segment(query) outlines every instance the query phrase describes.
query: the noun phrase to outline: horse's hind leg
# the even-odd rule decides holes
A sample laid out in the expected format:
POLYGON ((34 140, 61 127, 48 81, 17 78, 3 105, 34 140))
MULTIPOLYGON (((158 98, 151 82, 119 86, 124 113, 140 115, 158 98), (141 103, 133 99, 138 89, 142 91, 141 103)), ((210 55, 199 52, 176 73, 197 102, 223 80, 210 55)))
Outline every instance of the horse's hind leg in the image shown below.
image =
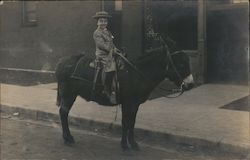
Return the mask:
POLYGON ((63 134, 64 143, 67 144, 71 144, 75 143, 74 139, 70 132, 68 122, 68 115, 71 108, 76 98, 76 96, 72 96, 72 95, 70 96, 65 97, 67 98, 61 97, 61 99, 60 110, 59 110, 61 122, 63 134))

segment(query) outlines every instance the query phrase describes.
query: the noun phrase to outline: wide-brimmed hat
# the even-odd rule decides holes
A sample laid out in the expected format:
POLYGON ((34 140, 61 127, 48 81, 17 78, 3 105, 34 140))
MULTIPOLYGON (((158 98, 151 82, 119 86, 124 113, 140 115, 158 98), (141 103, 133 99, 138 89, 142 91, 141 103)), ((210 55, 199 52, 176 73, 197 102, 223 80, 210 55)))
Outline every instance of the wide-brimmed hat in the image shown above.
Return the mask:
POLYGON ((91 16, 95 19, 104 18, 110 18, 113 16, 109 15, 109 13, 105 11, 101 11, 99 12, 95 12, 97 13, 93 16, 91 16))

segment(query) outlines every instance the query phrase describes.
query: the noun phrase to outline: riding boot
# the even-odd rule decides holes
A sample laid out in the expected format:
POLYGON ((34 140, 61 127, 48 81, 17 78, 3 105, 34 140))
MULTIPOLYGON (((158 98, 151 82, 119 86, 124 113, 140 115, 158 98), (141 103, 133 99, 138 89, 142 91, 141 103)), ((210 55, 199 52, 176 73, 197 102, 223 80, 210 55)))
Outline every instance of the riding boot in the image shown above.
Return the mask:
POLYGON ((110 101, 112 104, 116 104, 117 102, 116 94, 115 91, 112 91, 110 97, 110 101))
POLYGON ((112 104, 116 104, 116 96, 115 91, 111 88, 113 88, 112 85, 114 74, 114 72, 106 72, 105 81, 104 94, 106 94, 108 99, 109 99, 112 104))

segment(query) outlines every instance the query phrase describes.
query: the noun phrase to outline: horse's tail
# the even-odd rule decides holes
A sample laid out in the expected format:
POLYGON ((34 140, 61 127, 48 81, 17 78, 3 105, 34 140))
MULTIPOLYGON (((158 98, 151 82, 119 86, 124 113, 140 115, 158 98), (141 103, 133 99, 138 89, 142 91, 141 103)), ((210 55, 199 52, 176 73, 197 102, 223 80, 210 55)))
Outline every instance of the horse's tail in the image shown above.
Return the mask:
POLYGON ((57 98, 56 105, 59 107, 61 103, 60 89, 60 86, 58 81, 57 90, 57 98))

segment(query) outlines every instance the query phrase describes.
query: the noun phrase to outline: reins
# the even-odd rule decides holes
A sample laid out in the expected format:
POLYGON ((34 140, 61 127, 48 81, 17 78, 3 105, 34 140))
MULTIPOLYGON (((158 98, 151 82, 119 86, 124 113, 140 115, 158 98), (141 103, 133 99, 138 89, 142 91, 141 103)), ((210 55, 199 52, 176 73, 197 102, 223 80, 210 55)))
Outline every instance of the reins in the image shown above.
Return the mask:
MULTIPOLYGON (((175 72, 180 80, 182 81, 182 77, 178 71, 173 61, 171 56, 180 53, 177 51, 171 54, 169 52, 169 48, 165 41, 164 40, 160 35, 159 37, 162 44, 163 42, 163 44, 167 51, 166 50, 168 59, 169 60, 175 72)), ((174 96, 165 96, 164 94, 164 97, 169 98, 176 98, 180 96, 184 93, 184 91, 183 87, 185 84, 183 81, 179 89, 173 89, 172 92, 176 92, 173 90, 177 90, 177 92, 180 91, 180 93, 178 95, 174 96)), ((166 69, 168 70, 169 69, 169 65, 168 64, 166 69)), ((161 87, 160 89, 162 89, 161 87)))
MULTIPOLYGON (((167 51, 166 50, 168 58, 175 72, 181 81, 182 79, 182 77, 177 70, 175 65, 173 61, 171 56, 180 53, 177 51, 171 54, 169 52, 169 47, 168 46, 161 36, 160 35, 160 39, 167 51)), ((168 68, 168 65, 167 66, 168 68)))
MULTIPOLYGON (((182 80, 182 78, 179 72, 178 72, 174 63, 171 56, 180 53, 177 51, 171 54, 169 52, 169 48, 165 41, 163 40, 161 36, 159 37, 162 43, 166 49, 168 51, 166 51, 167 53, 167 57, 169 61, 175 72, 180 80, 182 80)), ((116 53, 116 55, 118 55, 120 57, 132 68, 145 80, 148 78, 133 64, 124 56, 120 53, 116 53)), ((160 95, 165 97, 168 98, 176 98, 180 96, 184 93, 184 89, 183 88, 184 83, 183 81, 180 87, 181 88, 176 89, 168 90, 158 87, 159 89, 170 92, 175 93, 179 92, 179 94, 175 96, 172 96, 160 95)), ((168 71, 169 64, 167 64, 166 68, 168 71)))
POLYGON ((159 95, 164 97, 167 98, 176 98, 180 96, 184 93, 184 91, 183 87, 184 83, 182 83, 181 87, 178 89, 167 90, 161 87, 157 87, 160 89, 164 91, 169 91, 167 92, 171 91, 173 95, 174 94, 179 92, 179 94, 175 96, 171 96, 160 94, 159 95))

